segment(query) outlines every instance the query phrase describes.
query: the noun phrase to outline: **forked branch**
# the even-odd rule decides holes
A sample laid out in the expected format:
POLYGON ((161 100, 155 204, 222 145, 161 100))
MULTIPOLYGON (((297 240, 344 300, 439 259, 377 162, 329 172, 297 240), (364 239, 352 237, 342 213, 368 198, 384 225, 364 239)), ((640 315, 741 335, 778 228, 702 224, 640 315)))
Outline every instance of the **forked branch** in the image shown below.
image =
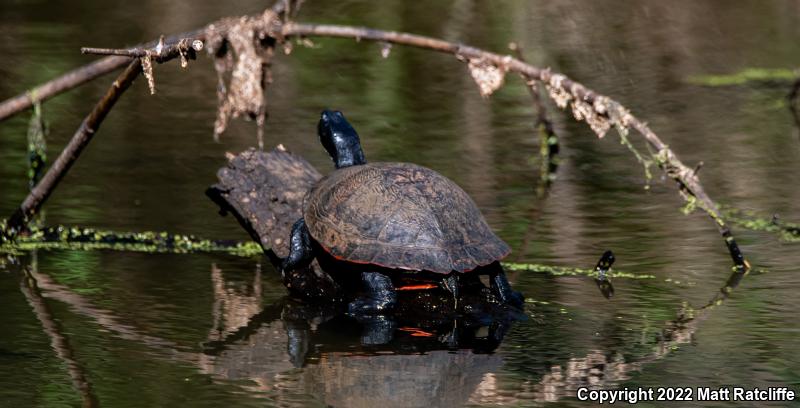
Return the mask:
MULTIPOLYGON (((35 103, 44 101, 125 66, 130 63, 130 57, 126 55, 111 55, 68 72, 58 77, 37 86, 25 92, 0 103, 0 122, 14 115, 32 107, 35 103)), ((205 26, 198 29, 167 37, 163 42, 167 45, 173 45, 185 38, 191 38, 205 42, 209 26, 205 26)), ((215 23, 218 32, 227 32, 229 26, 235 22, 231 20, 222 20, 215 23)), ((281 16, 286 8, 287 1, 278 1, 270 9, 281 16)), ((154 40, 135 47, 145 49, 157 46, 159 40, 154 40)))
POLYGON ((141 72, 140 60, 136 59, 128 65, 125 71, 119 75, 82 123, 67 145, 62 151, 51 167, 47 171, 39 183, 35 186, 10 218, 4 231, 0 231, 7 238, 13 238, 19 231, 25 227, 31 217, 38 213, 40 208, 89 143, 105 118, 121 95, 125 92, 141 72))

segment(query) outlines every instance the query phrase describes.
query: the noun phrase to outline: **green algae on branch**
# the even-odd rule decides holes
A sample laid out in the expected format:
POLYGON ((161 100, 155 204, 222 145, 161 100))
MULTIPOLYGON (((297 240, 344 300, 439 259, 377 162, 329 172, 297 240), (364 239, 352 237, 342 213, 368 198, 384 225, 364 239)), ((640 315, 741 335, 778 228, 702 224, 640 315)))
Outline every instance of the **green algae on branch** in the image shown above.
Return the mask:
POLYGON ((792 81, 798 77, 800 73, 796 71, 788 69, 747 68, 734 74, 720 75, 699 75, 687 77, 687 82, 694 85, 713 87, 744 85, 750 83, 787 82, 792 81))
POLYGON ((634 156, 636 159, 643 167, 645 175, 645 189, 649 190, 651 182, 653 178, 650 168, 655 163, 661 164, 652 152, 648 146, 648 150, 653 160, 645 158, 631 142, 628 138, 629 132, 629 128, 619 125, 621 124, 615 121, 614 125, 620 139, 620 144, 624 145, 634 156))
MULTIPOLYGON (((73 249, 82 250, 105 249, 124 251, 161 253, 182 253, 219 252, 246 257, 257 256, 263 253, 261 246, 254 242, 226 241, 202 239, 191 235, 173 234, 165 232, 118 232, 79 227, 54 226, 54 227, 32 228, 29 234, 17 236, 14 241, 3 243, 0 247, 1 252, 23 251, 38 249, 73 249)), ((0 221, 1 228, 5 221, 0 221)))
MULTIPOLYGON (((517 271, 540 272, 549 274, 555 276, 584 276, 597 278, 601 275, 597 269, 565 267, 539 264, 525 263, 501 262, 504 268, 513 271, 517 271)), ((606 274, 610 277, 617 278, 640 279, 655 279, 657 276, 646 274, 637 274, 612 270, 606 274)))
POLYGON ((732 223, 749 230, 775 233, 779 234, 781 239, 787 242, 800 242, 800 224, 779 221, 777 217, 767 218, 760 217, 751 211, 740 210, 729 206, 720 205, 721 215, 732 223))
MULTIPOLYGON (((0 253, 14 254, 37 249, 90 250, 101 249, 123 251, 157 253, 195 253, 210 252, 225 253, 245 257, 260 256, 263 252, 260 245, 251 241, 227 241, 203 239, 190 235, 174 234, 166 232, 119 232, 80 227, 53 226, 53 227, 33 228, 28 234, 20 235, 13 241, 0 244, 0 253)), ((547 273, 556 276, 578 276, 599 277, 599 272, 595 269, 588 269, 556 266, 530 263, 521 263, 503 262, 502 265, 509 270, 547 273)), ((614 278, 645 279, 655 279, 654 275, 635 274, 612 270, 608 275, 614 278)), ((0 220, 0 231, 5 224, 5 220, 0 220)))

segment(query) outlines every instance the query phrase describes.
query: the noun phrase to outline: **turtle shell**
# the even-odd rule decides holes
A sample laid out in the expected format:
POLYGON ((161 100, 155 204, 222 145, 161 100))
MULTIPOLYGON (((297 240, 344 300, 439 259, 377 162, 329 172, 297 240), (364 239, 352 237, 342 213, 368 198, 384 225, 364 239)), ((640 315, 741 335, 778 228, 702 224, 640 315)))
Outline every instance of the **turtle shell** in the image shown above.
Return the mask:
POLYGON ((510 247, 494 234, 471 198, 455 183, 431 169, 408 163, 370 163, 340 169, 320 181, 310 192, 305 204, 304 216, 307 227, 312 237, 335 258, 351 262, 372 264, 384 267, 436 272, 445 274, 453 271, 466 272, 503 258, 510 252, 510 247))

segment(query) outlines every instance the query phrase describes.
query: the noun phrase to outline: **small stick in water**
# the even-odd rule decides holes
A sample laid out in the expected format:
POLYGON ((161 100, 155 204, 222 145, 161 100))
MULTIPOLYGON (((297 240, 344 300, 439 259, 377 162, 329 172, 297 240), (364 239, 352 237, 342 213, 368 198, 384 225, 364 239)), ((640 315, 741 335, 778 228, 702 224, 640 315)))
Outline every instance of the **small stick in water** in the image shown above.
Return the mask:
POLYGON ((614 253, 610 250, 606 250, 601 257, 594 269, 598 272, 598 276, 595 280, 598 287, 605 298, 610 299, 614 294, 614 289, 607 275, 607 273, 611 268, 615 260, 614 253))

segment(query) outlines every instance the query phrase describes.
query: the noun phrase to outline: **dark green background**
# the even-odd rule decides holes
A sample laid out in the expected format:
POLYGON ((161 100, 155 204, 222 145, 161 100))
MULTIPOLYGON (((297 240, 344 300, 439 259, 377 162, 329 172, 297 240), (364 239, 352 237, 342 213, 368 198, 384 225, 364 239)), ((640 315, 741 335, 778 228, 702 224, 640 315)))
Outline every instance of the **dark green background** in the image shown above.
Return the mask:
MULTIPOLYGON (((186 355, 176 356, 114 331, 56 299, 46 299, 103 406, 358 405, 376 394, 386 372, 430 370, 431 379, 412 373, 422 383, 439 386, 436 404, 536 405, 545 399, 560 399, 559 405, 584 406, 574 399, 576 369, 602 368, 601 387, 714 386, 800 386, 800 348, 797 341, 798 247, 767 234, 734 229, 743 251, 760 270, 747 277, 728 302, 707 314, 675 348, 664 349, 656 334, 684 307, 702 307, 726 281, 732 264, 712 222, 700 212, 684 217, 675 185, 657 172, 647 192, 642 169, 613 132, 601 140, 569 114, 550 111, 563 145, 558 178, 545 201, 536 197, 538 143, 530 99, 520 79, 513 77, 489 100, 482 99, 465 66, 452 56, 394 46, 388 59, 381 58, 378 44, 315 38, 315 50, 296 46, 292 54, 275 58, 274 83, 268 91, 267 147, 282 143, 326 172, 333 167, 314 135, 319 110, 328 107, 343 110, 360 133, 369 161, 412 161, 444 173, 470 192, 495 230, 514 248, 510 260, 591 268, 604 249, 614 249, 621 271, 654 275, 656 279, 615 281, 617 296, 610 302, 601 297, 592 279, 532 273, 511 274, 515 287, 537 302, 528 304, 529 321, 516 325, 491 361, 472 354, 433 353, 426 358, 330 355, 302 369, 292 368, 285 353, 285 330, 278 321, 253 348, 261 357, 203 358, 199 344, 213 337, 214 313, 223 310, 223 325, 236 327, 236 313, 271 303, 285 294, 274 271, 264 260, 262 293, 253 290, 256 261, 220 255, 161 255, 109 252, 38 251, 38 270, 79 294, 135 332, 169 340, 186 355), (481 382, 478 387, 453 387, 438 369, 472 366, 481 382), (374 388, 342 386, 343 379, 359 375, 375 379, 374 388), (209 277, 214 263, 224 276, 209 277)), ((518 41, 530 63, 564 73, 634 110, 690 167, 702 160, 701 181, 713 199, 740 208, 799 221, 800 138, 785 104, 790 82, 713 88, 688 84, 692 75, 733 73, 749 67, 791 69, 800 63, 800 4, 794 1, 381 1, 310 1, 300 13, 300 21, 363 25, 430 35, 506 53, 508 42, 518 41)), ((228 152, 238 152, 256 143, 254 124, 237 120, 217 144, 212 139, 216 77, 205 55, 182 71, 176 63, 156 67, 157 94, 150 97, 144 80, 137 81, 106 120, 94 141, 46 205, 47 222, 122 230, 163 230, 215 238, 248 239, 232 217, 222 218, 203 193, 228 152)), ((3 1, 0 7, 0 99, 94 59, 79 53, 80 46, 119 47, 195 28, 219 17, 259 12, 265 2, 235 0, 214 5, 185 1, 3 1)), ((0 406, 79 406, 80 398, 20 289, 20 272, 0 271, 0 406)), ((26 194, 26 114, 0 123, 0 214, 9 214, 26 194)), ((50 125, 49 154, 53 159, 111 80, 109 75, 44 104, 50 125)), ((383 405, 403 404, 419 385, 396 383, 383 405)))

